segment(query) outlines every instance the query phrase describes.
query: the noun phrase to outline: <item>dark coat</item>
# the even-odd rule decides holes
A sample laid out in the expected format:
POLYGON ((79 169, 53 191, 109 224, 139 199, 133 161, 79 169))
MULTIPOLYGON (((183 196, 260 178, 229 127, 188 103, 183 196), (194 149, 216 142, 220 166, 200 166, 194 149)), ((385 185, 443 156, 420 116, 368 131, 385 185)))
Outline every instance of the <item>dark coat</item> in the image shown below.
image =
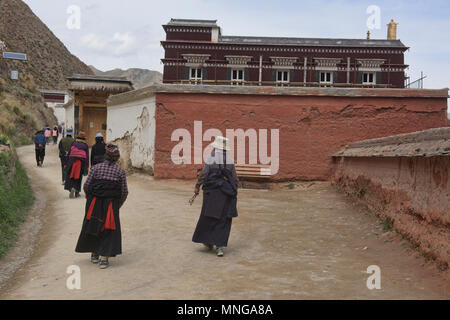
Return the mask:
POLYGON ((46 143, 46 139, 43 133, 38 133, 35 137, 34 141, 35 143, 35 149, 45 149, 46 143))
POLYGON ((121 194, 121 186, 118 182, 106 180, 93 180, 88 188, 86 205, 82 228, 75 251, 78 252, 92 252, 102 256, 113 257, 122 252, 121 237, 121 231, 119 213, 121 194), (112 217, 114 229, 111 229, 108 225, 108 208, 112 208, 112 217))
POLYGON ((230 172, 222 167, 218 169, 211 169, 204 185, 203 184, 204 196, 204 203, 202 207, 202 215, 218 219, 224 216, 232 218, 238 216, 237 209, 237 185, 234 184, 230 172))
POLYGON ((81 192, 81 188, 82 176, 88 174, 88 165, 86 165, 87 160, 83 158, 71 157, 69 157, 67 161, 64 169, 66 178, 64 188, 66 190, 71 191, 72 188, 75 188, 77 192, 81 192), (80 178, 77 180, 70 178, 70 174, 72 170, 73 165, 76 160, 80 160, 81 162, 81 171, 80 178))
POLYGON ((238 216, 237 207, 237 180, 232 178, 234 176, 226 166, 220 165, 218 168, 212 167, 208 169, 208 174, 203 185, 203 203, 200 217, 193 235, 192 242, 201 243, 209 245, 215 245, 220 247, 227 246, 233 218, 238 216))
POLYGON ((104 156, 106 152, 106 145, 105 143, 101 141, 102 142, 96 142, 96 143, 93 147, 92 145, 91 154, 91 166, 93 166, 104 161, 104 156))

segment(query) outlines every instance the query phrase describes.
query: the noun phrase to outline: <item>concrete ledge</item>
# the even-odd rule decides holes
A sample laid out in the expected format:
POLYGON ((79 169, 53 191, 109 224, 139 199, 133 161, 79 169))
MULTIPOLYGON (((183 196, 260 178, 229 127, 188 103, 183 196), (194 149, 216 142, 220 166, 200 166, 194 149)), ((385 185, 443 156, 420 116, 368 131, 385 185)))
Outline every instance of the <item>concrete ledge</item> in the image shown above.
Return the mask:
POLYGON ((262 86, 241 86, 219 85, 199 85, 177 84, 156 84, 136 90, 116 95, 110 96, 108 100, 108 105, 113 105, 137 100, 159 93, 181 93, 204 94, 244 95, 267 95, 290 96, 339 97, 368 97, 391 98, 431 98, 446 99, 449 97, 448 88, 438 89, 392 89, 370 88, 334 88, 326 87, 322 88, 318 87, 284 87, 262 86))

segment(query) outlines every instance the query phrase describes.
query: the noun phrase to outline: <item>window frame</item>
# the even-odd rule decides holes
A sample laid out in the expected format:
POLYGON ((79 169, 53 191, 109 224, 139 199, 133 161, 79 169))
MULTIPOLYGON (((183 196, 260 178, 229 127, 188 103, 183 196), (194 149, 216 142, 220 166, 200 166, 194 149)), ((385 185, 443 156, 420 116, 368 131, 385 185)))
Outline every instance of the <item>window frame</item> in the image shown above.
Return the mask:
POLYGON ((375 85, 377 83, 376 80, 376 72, 363 72, 362 77, 362 84, 365 85, 375 85), (369 76, 372 75, 373 77, 372 82, 366 81, 364 81, 364 79, 365 75, 369 75, 367 76, 367 80, 369 80, 369 76))
POLYGON ((290 70, 276 70, 276 83, 279 84, 289 84, 290 82, 290 70), (282 80, 279 80, 279 76, 278 78, 279 73, 286 73, 287 77, 287 80, 284 80, 284 76, 282 76, 282 80))
POLYGON ((203 78, 203 71, 201 67, 190 67, 189 70, 189 81, 192 82, 196 83, 198 82, 202 82, 203 78), (193 70, 195 70, 195 76, 192 76, 193 70), (200 76, 199 78, 198 72, 200 72, 200 76))
POLYGON ((324 84, 333 84, 333 72, 331 71, 320 71, 319 74, 319 83, 324 84), (329 74, 329 79, 331 80, 327 81, 327 80, 322 81, 322 74, 329 74))
POLYGON ((245 70, 241 68, 232 68, 231 71, 231 83, 232 85, 236 85, 243 84, 245 80, 245 70), (236 72, 237 78, 234 78, 234 72, 236 72), (239 77, 240 73, 241 73, 242 78, 239 77))

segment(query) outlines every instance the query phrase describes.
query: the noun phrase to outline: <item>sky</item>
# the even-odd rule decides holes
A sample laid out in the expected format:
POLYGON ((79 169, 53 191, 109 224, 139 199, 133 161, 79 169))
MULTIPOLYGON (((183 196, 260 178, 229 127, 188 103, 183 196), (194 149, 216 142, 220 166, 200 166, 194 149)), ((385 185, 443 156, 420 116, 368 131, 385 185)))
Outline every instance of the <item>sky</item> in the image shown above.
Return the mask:
POLYGON ((372 39, 386 39, 387 25, 392 17, 398 24, 397 36, 409 49, 405 55, 405 63, 411 66, 405 71, 412 80, 419 78, 421 71, 428 77, 424 81, 424 88, 441 88, 450 87, 450 20, 447 15, 450 10, 450 0, 414 1, 398 0, 394 1, 318 0, 313 1, 291 0, 282 1, 270 0, 157 0, 23 0, 66 46, 69 50, 87 64, 104 71, 116 68, 126 69, 131 67, 151 69, 162 72, 163 66, 160 61, 164 54, 160 41, 166 39, 162 25, 167 23, 171 18, 206 19, 216 20, 224 35, 335 38, 365 38, 370 26, 372 39))

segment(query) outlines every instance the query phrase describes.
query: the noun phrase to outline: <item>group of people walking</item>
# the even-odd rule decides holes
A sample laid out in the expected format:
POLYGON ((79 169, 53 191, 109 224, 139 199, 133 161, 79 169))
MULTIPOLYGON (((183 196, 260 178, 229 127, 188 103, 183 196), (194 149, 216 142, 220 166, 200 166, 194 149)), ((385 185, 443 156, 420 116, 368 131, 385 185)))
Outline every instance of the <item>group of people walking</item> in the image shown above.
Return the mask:
MULTIPOLYGON (((120 151, 116 145, 104 143, 103 136, 99 133, 96 137, 96 144, 92 147, 90 156, 85 133, 81 130, 74 139, 72 131, 67 131, 65 137, 59 142, 59 156, 61 161, 62 181, 65 190, 70 192, 69 198, 76 198, 80 197, 83 176, 87 176, 83 188, 86 198, 85 213, 80 234, 74 251, 81 253, 91 253, 91 262, 96 263, 103 269, 109 267, 109 258, 122 253, 121 229, 119 211, 128 197, 128 189, 125 171, 117 163, 120 157, 120 151)), ((203 203, 199 219, 192 238, 193 242, 202 244, 209 250, 215 250, 218 257, 222 257, 230 235, 232 219, 238 216, 237 209, 237 198, 238 180, 234 164, 227 154, 229 149, 228 139, 219 136, 215 139, 212 152, 207 158, 197 180, 194 191, 194 199, 203 188, 203 203)), ((41 144, 46 142, 37 137, 36 143, 41 144)))
MULTIPOLYGON (((34 140, 35 144, 35 150, 37 166, 42 167, 44 162, 46 145, 50 144, 50 139, 52 139, 54 145, 56 145, 59 138, 62 135, 64 139, 65 133, 65 128, 61 125, 55 126, 51 129, 48 125, 44 125, 43 129, 36 132, 34 140)), ((66 130, 68 131, 72 132, 71 128, 66 130)))

